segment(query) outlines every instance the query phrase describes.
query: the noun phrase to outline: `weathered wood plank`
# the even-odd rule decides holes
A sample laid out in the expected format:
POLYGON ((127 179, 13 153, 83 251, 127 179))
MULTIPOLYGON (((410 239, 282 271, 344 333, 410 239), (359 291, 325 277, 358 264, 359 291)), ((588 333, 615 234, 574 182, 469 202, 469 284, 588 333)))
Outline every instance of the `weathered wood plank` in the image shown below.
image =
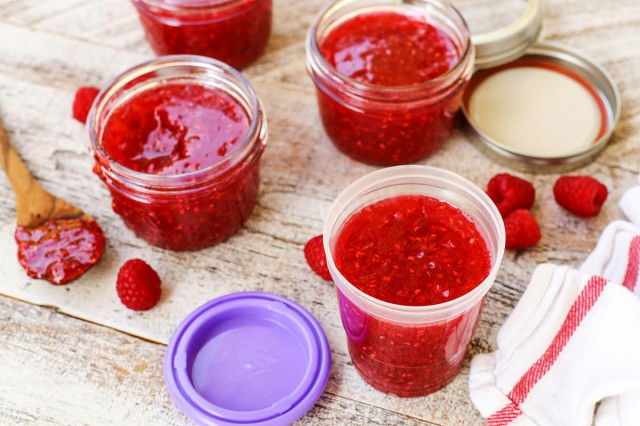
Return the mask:
MULTIPOLYGON (((4 360, 0 364, 0 424, 38 424, 63 425, 67 424, 134 425, 182 425, 190 422, 176 407, 165 390, 162 366, 165 346, 149 342, 97 325, 75 320, 50 309, 44 309, 0 296, 0 357, 4 360)), ((372 425, 418 425, 423 421, 326 393, 309 413, 298 422, 302 425, 354 424, 369 418, 372 425)))

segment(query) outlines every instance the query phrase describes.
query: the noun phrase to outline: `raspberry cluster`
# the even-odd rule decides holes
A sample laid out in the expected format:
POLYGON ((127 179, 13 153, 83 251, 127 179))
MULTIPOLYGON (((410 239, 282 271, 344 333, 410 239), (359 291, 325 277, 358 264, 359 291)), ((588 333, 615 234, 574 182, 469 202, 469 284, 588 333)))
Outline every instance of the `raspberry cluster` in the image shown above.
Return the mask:
POLYGON ((506 173, 495 175, 488 183, 487 193, 494 202, 503 217, 506 233, 506 249, 520 249, 534 246, 540 240, 541 235, 538 223, 533 217, 529 210, 533 205, 535 200, 535 189, 531 183, 523 179, 506 173))
MULTIPOLYGON (((488 183, 487 193, 494 202, 503 217, 506 231, 506 248, 517 249, 530 247, 536 244, 541 238, 540 230, 538 224, 529 211, 535 200, 535 189, 531 183, 525 180, 505 173, 494 176, 488 183)), ((608 195, 607 187, 591 176, 561 176, 556 182, 553 189, 555 199, 558 204, 575 215, 582 217, 592 217, 598 215, 608 195)))

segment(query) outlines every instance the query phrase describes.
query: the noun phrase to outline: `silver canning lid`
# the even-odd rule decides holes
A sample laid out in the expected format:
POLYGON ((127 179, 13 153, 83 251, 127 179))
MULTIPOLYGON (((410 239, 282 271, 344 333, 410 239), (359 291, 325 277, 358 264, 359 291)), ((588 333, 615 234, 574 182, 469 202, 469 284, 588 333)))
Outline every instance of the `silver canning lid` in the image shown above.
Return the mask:
POLYGON ((472 41, 476 50, 476 56, 475 65, 476 69, 482 69, 494 67, 511 61, 523 56, 528 49, 537 41, 541 31, 542 25, 542 21, 540 0, 528 0, 524 11, 518 19, 505 27, 481 34, 472 35, 472 41))
POLYGON ((475 125, 469 110, 468 101, 475 90, 474 79, 482 78, 483 73, 492 73, 492 70, 481 71, 475 75, 465 93, 462 110, 466 119, 468 132, 473 140, 481 150, 491 158, 514 169, 529 172, 558 172, 577 168, 593 160, 606 145, 619 119, 620 113, 620 97, 617 87, 609 73, 600 65, 586 55, 560 44, 547 42, 538 42, 527 50, 524 55, 520 56, 520 60, 531 60, 535 62, 549 64, 553 67, 567 70, 583 79, 593 90, 604 106, 603 116, 607 123, 601 124, 602 128, 595 141, 579 152, 561 156, 537 156, 521 152, 494 139, 487 135, 475 125))

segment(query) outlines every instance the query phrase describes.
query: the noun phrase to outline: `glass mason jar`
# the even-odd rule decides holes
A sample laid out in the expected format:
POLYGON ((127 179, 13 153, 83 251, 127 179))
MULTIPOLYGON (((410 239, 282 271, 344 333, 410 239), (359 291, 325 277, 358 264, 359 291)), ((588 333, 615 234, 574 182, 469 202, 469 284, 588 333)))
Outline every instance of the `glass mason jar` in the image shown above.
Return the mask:
POLYGON ((473 72, 474 50, 466 23, 456 9, 448 3, 435 0, 417 0, 409 2, 399 2, 392 0, 338 0, 324 8, 317 17, 310 30, 306 44, 306 62, 308 71, 316 87, 320 115, 326 132, 337 148, 354 159, 369 164, 386 166, 411 163, 425 158, 438 150, 450 134, 460 105, 462 93, 473 72), (381 11, 419 17, 448 36, 457 52, 458 61, 446 72, 428 81, 406 86, 383 86, 360 82, 340 72, 321 55, 321 44, 337 26, 355 16, 381 11))
POLYGON ((417 397, 437 391, 453 380, 460 370, 471 338, 478 323, 484 299, 495 280, 505 247, 505 233, 503 221, 495 205, 480 188, 458 175, 444 170, 425 166, 399 166, 380 170, 365 176, 348 186, 336 199, 325 222, 323 238, 328 267, 336 286, 342 321, 346 332, 349 351, 353 364, 363 379, 378 390, 404 397, 417 397), (364 207, 382 200, 405 195, 416 195, 432 197, 458 208, 474 223, 485 240, 491 259, 491 266, 487 277, 468 293, 444 303, 422 306, 407 306, 385 302, 367 294, 348 281, 336 266, 335 257, 337 239, 344 225, 353 215, 364 207))
POLYGON ((111 191, 113 209, 137 235, 151 244, 173 250, 194 250, 207 247, 226 239, 237 231, 252 212, 258 194, 259 178, 259 162, 267 140, 267 124, 264 110, 251 85, 240 73, 227 65, 210 58, 188 55, 177 55, 157 58, 133 67, 115 78, 102 90, 94 102, 87 123, 90 141, 90 148, 95 160, 94 171, 111 191), (234 149, 216 163, 188 173, 162 175, 136 171, 121 164, 108 154, 103 145, 104 130, 114 110, 145 91, 168 86, 174 84, 203 86, 229 94, 244 110, 250 123, 245 137, 237 142, 234 149))
POLYGON ((264 51, 271 31, 272 11, 272 0, 131 0, 137 10, 148 41, 157 55, 181 54, 190 54, 208 56, 222 61, 238 69, 242 69, 256 60, 264 51))

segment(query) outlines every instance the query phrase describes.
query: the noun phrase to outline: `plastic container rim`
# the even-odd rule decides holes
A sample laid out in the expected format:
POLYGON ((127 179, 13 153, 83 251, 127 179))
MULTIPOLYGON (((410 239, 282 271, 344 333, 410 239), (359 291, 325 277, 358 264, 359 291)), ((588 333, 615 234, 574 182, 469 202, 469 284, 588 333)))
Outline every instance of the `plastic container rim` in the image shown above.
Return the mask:
MULTIPOLYGON (((369 314, 398 323, 423 324, 442 321, 466 311, 472 307, 486 295, 495 281, 505 250, 505 230, 502 218, 494 203, 482 190, 469 180, 453 172, 429 166, 415 165, 405 165, 385 168, 361 177, 352 183, 340 193, 333 203, 324 225, 323 234, 323 245, 329 270, 338 289, 352 302, 369 314), (474 289, 460 297, 441 304, 421 306, 410 306, 394 304, 377 299, 360 290, 348 281, 336 267, 330 245, 330 240, 333 229, 344 223, 336 223, 343 207, 348 205, 373 187, 385 182, 389 183, 402 178, 415 178, 416 184, 424 177, 437 180, 455 188, 457 194, 470 201, 485 208, 489 214, 488 220, 493 226, 498 249, 492 255, 492 264, 488 277, 474 289)), ((485 236, 489 239, 490 235, 485 236)))

